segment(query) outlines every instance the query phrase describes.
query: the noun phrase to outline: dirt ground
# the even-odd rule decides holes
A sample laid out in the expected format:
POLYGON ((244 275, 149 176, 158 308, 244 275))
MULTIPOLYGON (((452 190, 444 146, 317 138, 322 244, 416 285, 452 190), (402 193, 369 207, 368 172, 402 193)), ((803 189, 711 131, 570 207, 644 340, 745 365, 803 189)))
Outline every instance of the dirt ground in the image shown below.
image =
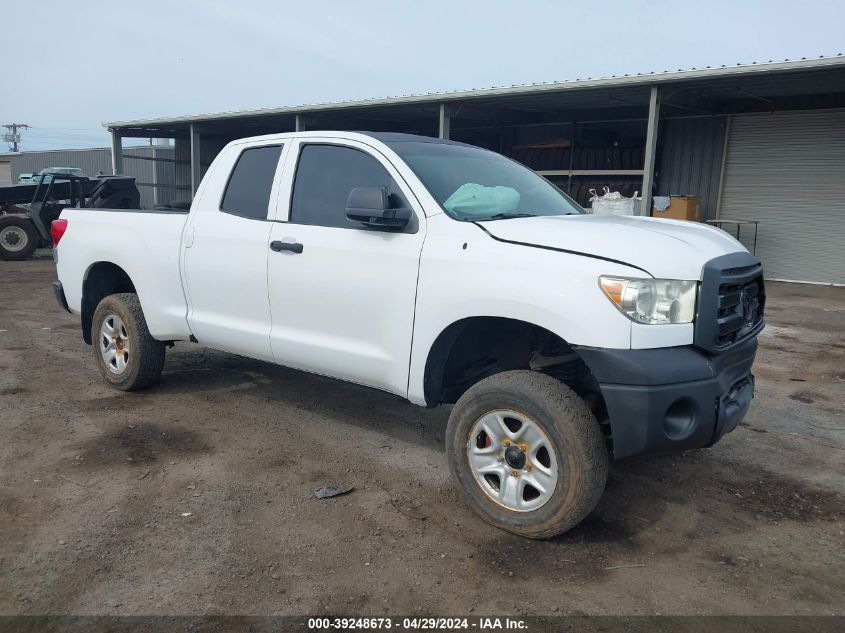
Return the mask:
POLYGON ((56 277, 50 258, 0 264, 0 614, 632 614, 845 614, 845 289, 770 283, 768 321, 756 367, 758 394, 745 423, 713 448, 677 456, 614 464, 604 499, 590 518, 570 533, 549 542, 530 542, 487 527, 468 509, 451 484, 442 447, 448 409, 423 410, 387 394, 186 344, 169 351, 162 384, 141 393, 121 393, 105 386, 80 335, 78 319, 57 307, 48 284, 56 277), (311 490, 332 481, 354 485, 353 493, 328 500, 315 500, 311 490))

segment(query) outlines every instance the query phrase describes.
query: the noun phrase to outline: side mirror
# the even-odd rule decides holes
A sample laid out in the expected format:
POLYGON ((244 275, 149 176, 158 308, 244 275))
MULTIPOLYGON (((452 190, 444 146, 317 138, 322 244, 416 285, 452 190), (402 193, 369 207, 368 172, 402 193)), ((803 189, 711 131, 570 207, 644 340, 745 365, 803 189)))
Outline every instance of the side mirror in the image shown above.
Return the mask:
POLYGON ((411 219, 413 213, 407 208, 389 208, 389 198, 386 187, 358 187, 351 190, 347 199, 346 210, 346 216, 350 221, 362 223, 370 227, 377 228, 396 229, 405 227, 411 219))

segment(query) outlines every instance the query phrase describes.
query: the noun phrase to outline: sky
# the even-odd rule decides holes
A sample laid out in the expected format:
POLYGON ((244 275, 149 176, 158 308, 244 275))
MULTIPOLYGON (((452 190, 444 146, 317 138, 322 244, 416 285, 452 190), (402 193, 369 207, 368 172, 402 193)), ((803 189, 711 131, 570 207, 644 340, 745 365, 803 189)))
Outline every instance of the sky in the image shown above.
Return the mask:
POLYGON ((22 150, 107 146, 109 141, 102 122, 323 102, 731 64, 845 53, 845 2, 820 0, 754 2, 711 0, 692 2, 660 0, 595 1, 503 0, 397 1, 376 0, 289 2, 285 0, 143 0, 139 1, 45 0, 38 1, 4 0, 2 13, 4 73, 0 88, 0 123, 29 123, 23 134, 22 150))

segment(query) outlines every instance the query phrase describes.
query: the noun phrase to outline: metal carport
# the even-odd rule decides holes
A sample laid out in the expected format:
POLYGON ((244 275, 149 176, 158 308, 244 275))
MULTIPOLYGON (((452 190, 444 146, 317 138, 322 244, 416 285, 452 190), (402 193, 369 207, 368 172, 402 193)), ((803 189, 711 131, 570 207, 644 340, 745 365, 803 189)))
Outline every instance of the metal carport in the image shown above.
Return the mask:
MULTIPOLYGON (((589 188, 606 184, 631 196, 636 189, 643 193, 645 209, 652 194, 698 194, 702 203, 702 218, 752 218, 760 220, 759 253, 778 278, 827 283, 845 283, 840 245, 845 239, 841 191, 832 183, 844 181, 845 158, 834 146, 841 134, 841 117, 828 116, 833 134, 818 134, 818 124, 807 130, 810 154, 828 157, 815 165, 811 187, 809 170, 799 168, 807 156, 799 150, 781 155, 743 133, 751 121, 768 116, 776 132, 780 113, 833 113, 845 106, 845 56, 663 72, 464 91, 179 117, 106 123, 112 136, 114 172, 122 172, 122 137, 175 138, 175 182, 194 192, 204 171, 225 143, 236 138, 283 131, 327 129, 398 131, 446 137, 487 147, 521 160, 584 202, 589 188), (733 158, 743 155, 753 159, 757 150, 765 175, 745 182, 733 158), (774 185, 779 166, 790 174, 788 193, 774 185), (807 230, 821 219, 830 228, 826 231, 807 230), (795 245, 787 258, 782 252, 783 244, 795 245)), ((800 121, 788 137, 794 145, 803 135, 800 121)))

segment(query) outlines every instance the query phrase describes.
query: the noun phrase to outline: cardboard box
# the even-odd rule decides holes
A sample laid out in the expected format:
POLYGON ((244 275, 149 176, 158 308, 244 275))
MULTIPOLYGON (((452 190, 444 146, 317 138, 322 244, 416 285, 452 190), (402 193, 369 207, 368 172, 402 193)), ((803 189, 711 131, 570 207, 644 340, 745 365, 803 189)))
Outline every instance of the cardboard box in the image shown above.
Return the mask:
POLYGON ((670 196, 670 205, 663 211, 652 208, 652 217, 682 220, 699 221, 699 198, 695 195, 684 195, 676 196, 670 196))

